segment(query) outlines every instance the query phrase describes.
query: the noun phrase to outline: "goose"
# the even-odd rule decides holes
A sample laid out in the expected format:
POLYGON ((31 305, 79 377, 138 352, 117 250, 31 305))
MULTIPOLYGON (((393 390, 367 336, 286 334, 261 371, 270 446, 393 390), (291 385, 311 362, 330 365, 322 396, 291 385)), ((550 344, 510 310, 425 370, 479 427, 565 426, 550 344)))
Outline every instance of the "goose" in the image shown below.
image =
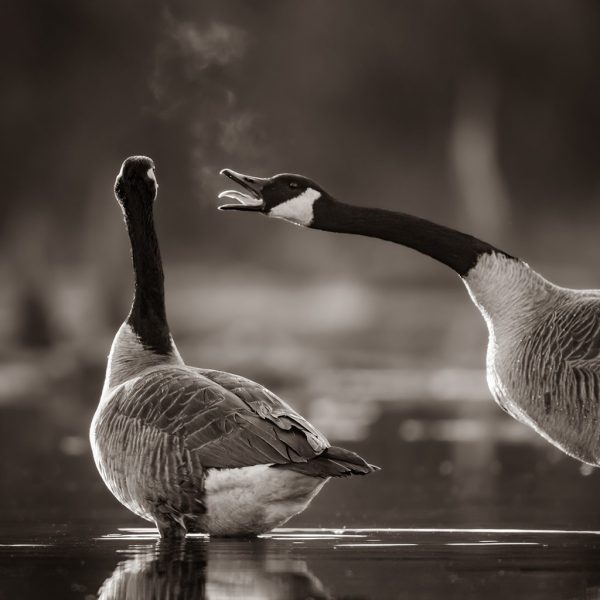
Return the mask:
POLYGON ((153 218, 153 207, 158 187, 153 160, 143 156, 126 158, 116 179, 115 196, 122 209, 130 239, 135 280, 135 293, 130 313, 116 334, 110 351, 103 390, 90 429, 91 446, 98 471, 112 494, 133 513, 156 524, 161 538, 183 538, 188 531, 221 536, 250 536, 262 533, 282 524, 305 508, 331 477, 368 474, 378 469, 353 452, 330 445, 325 436, 286 403, 264 387, 240 376, 215 370, 195 368, 184 363, 170 333, 166 317, 162 263, 153 218))
POLYGON ((486 371, 488 386, 497 404, 515 419, 532 428, 545 439, 568 455, 592 466, 600 465, 600 290, 577 290, 560 287, 545 279, 522 260, 475 237, 406 213, 351 205, 335 199, 314 181, 300 175, 282 174, 267 178, 252 177, 226 168, 220 172, 240 185, 245 191, 230 190, 222 192, 218 197, 232 199, 236 202, 223 205, 219 209, 253 211, 313 229, 373 237, 403 245, 429 256, 449 267, 459 275, 487 324, 488 340, 486 371))

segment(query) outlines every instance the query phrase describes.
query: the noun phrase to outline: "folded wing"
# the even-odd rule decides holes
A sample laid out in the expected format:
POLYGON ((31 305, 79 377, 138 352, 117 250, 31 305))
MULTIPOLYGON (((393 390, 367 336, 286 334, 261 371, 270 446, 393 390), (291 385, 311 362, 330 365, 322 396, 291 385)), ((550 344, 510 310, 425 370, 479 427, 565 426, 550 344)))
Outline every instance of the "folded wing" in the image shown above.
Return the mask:
POLYGON ((123 416, 138 420, 146 427, 178 437, 183 441, 184 446, 204 468, 231 468, 265 464, 285 465, 291 463, 306 463, 323 453, 329 446, 327 439, 289 406, 263 387, 249 380, 220 372, 182 367, 164 367, 128 383, 116 392, 117 411, 123 416))

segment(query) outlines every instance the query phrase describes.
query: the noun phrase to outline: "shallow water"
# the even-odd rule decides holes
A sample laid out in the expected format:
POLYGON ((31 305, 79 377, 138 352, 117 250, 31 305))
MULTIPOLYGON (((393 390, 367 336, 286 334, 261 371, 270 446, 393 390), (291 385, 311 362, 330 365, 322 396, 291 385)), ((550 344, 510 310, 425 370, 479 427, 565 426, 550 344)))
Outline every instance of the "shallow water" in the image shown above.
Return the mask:
POLYGON ((210 539, 202 536, 190 536, 183 542, 172 544, 157 542, 155 530, 147 528, 128 528, 96 535, 90 530, 84 535, 74 535, 67 529, 58 528, 53 532, 24 535, 16 530, 0 547, 0 598, 87 598, 144 600, 205 598, 209 599, 392 598, 527 598, 531 599, 600 598, 600 531, 480 529, 363 529, 282 528, 253 540, 210 539))
POLYGON ((193 535, 177 546, 158 542, 156 533, 115 501, 99 479, 87 448, 64 442, 63 434, 35 412, 5 409, 1 423, 5 432, 29 430, 30 435, 16 437, 2 452, 3 493, 0 502, 0 600, 44 598, 162 599, 213 598, 374 598, 524 598, 531 599, 600 598, 600 515, 598 510, 599 476, 534 437, 514 435, 523 427, 495 412, 483 414, 471 409, 467 427, 461 407, 445 405, 439 408, 409 409, 408 414, 394 406, 381 406, 365 440, 344 443, 384 468, 370 477, 330 481, 308 509, 283 528, 254 540, 211 539, 193 535))
MULTIPOLYGON (((272 385, 339 444, 356 451, 383 469, 372 476, 330 481, 307 509, 281 529, 255 540, 231 540, 191 537, 178 546, 156 542, 156 532, 117 503, 99 478, 87 442, 87 431, 103 375, 103 364, 89 370, 52 381, 35 396, 32 392, 0 406, 0 600, 50 598, 168 599, 173 598, 405 598, 409 599, 466 598, 600 599, 600 473, 567 457, 520 424, 503 414, 488 398, 481 372, 464 369, 341 369, 325 371, 315 390, 303 387, 286 391, 285 382, 272 385)), ((243 372, 261 381, 260 373, 243 372)))

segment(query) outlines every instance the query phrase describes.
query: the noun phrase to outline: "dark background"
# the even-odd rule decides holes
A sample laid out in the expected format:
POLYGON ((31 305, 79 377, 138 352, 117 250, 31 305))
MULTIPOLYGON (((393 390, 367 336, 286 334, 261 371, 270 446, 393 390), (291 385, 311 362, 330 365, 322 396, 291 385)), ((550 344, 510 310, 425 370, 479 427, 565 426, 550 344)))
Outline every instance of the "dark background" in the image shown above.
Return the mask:
POLYGON ((124 157, 142 153, 155 159, 160 187, 156 215, 165 263, 169 319, 180 350, 191 364, 228 370, 258 379, 296 405, 332 438, 357 449, 387 470, 369 480, 331 483, 296 525, 487 525, 598 526, 599 478, 503 415, 493 403, 484 381, 485 325, 455 275, 421 255, 383 242, 308 231, 253 215, 218 213, 216 194, 230 185, 217 174, 223 166, 263 176, 287 170, 310 176, 342 200, 412 212, 470 232, 527 261, 553 281, 572 287, 600 287, 598 260, 600 125, 600 5, 595 1, 321 1, 203 2, 3 0, 1 7, 1 69, 0 324, 0 505, 5 519, 57 522, 91 518, 113 526, 139 522, 112 499, 94 470, 86 433, 101 390, 105 360, 114 332, 127 313, 132 288, 127 239, 111 187, 124 157))

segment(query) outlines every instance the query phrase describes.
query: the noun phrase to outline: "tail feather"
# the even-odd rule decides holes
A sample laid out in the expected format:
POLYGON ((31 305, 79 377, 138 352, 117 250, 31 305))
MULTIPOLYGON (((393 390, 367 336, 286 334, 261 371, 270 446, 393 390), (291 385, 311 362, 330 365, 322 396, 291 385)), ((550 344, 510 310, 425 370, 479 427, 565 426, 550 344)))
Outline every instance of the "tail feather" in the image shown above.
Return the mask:
POLYGON ((320 455, 304 463, 290 463, 274 465, 271 468, 285 469, 304 474, 309 476, 326 478, 329 477, 343 477, 353 475, 366 475, 381 469, 377 466, 367 463, 364 459, 354 452, 341 448, 333 446, 328 448, 320 455))

